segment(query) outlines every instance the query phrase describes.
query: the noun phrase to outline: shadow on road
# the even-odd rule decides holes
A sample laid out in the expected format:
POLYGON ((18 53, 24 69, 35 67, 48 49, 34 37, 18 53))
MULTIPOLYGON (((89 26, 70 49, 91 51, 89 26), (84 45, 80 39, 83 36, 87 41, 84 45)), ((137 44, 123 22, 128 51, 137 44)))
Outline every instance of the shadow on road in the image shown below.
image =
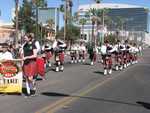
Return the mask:
POLYGON ((90 63, 83 63, 83 65, 87 65, 90 66, 90 63))
POLYGON ((71 95, 59 93, 51 92, 44 92, 41 94, 47 96, 60 97, 67 97, 71 95))
POLYGON ((94 71, 94 73, 99 74, 100 74, 104 75, 102 71, 94 71))
POLYGON ((150 103, 142 102, 139 101, 137 102, 136 103, 144 107, 145 108, 150 110, 150 103))
MULTIPOLYGON (((56 97, 69 97, 82 99, 86 99, 94 101, 105 102, 117 104, 122 104, 132 106, 138 107, 142 107, 142 106, 138 104, 140 103, 131 103, 122 101, 107 99, 101 98, 97 98, 93 97, 85 96, 71 95, 62 93, 50 92, 44 92, 40 94, 43 94, 41 95, 56 97)), ((149 103, 149 107, 150 109, 150 105, 149 103)))

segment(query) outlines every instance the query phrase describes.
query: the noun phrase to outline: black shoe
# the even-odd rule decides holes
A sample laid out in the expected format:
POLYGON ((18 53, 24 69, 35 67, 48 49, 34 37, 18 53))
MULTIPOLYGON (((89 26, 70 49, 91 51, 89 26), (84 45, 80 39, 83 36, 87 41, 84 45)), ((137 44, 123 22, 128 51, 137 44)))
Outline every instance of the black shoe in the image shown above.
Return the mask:
POLYGON ((29 98, 31 95, 32 94, 25 94, 25 98, 29 98))
POLYGON ((31 90, 31 96, 35 96, 36 94, 36 90, 31 90))

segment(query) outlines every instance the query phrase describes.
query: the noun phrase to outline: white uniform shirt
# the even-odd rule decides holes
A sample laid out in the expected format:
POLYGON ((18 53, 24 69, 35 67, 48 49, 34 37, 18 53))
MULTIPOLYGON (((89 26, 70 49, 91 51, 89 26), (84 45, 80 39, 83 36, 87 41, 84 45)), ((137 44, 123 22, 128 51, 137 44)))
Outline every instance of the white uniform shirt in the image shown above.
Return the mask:
POLYGON ((36 41, 35 44, 37 51, 37 53, 40 53, 41 49, 41 47, 39 41, 36 41))

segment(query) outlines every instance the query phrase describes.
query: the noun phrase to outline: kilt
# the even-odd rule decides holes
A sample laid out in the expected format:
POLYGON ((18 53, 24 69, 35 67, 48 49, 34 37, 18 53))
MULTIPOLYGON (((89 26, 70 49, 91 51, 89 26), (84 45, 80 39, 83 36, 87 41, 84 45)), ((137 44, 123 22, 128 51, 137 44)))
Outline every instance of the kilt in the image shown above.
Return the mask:
POLYGON ((79 57, 85 59, 85 51, 80 51, 79 53, 79 57))
POLYGON ((27 64, 24 64, 23 66, 23 70, 24 76, 29 77, 34 76, 32 77, 36 76, 37 72, 37 70, 36 61, 31 61, 27 64))
POLYGON ((37 70, 37 74, 41 75, 39 76, 44 76, 45 74, 45 65, 44 67, 45 63, 45 62, 43 58, 42 57, 38 57, 36 60, 36 64, 37 68, 36 66, 37 70))
POLYGON ((95 54, 94 52, 93 61, 96 62, 97 54, 96 56, 96 52, 95 54))
POLYGON ((64 62, 64 52, 60 52, 62 53, 59 53, 59 58, 60 62, 64 62))
POLYGON ((110 65, 108 66, 112 65, 112 60, 111 55, 106 55, 104 61, 104 65, 110 65))
POLYGON ((46 58, 46 60, 50 60, 50 59, 52 56, 51 52, 45 52, 46 58))

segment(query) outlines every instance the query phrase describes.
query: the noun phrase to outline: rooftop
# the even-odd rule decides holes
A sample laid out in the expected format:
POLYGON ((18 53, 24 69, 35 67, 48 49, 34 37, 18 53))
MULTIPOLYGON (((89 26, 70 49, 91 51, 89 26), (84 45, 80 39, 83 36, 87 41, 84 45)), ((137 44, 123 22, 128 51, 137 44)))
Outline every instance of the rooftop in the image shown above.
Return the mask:
POLYGON ((106 8, 114 9, 127 8, 144 8, 146 7, 134 5, 124 4, 110 3, 104 3, 96 4, 97 3, 93 4, 80 5, 78 10, 81 11, 86 11, 90 9, 91 8, 101 9, 106 8))

